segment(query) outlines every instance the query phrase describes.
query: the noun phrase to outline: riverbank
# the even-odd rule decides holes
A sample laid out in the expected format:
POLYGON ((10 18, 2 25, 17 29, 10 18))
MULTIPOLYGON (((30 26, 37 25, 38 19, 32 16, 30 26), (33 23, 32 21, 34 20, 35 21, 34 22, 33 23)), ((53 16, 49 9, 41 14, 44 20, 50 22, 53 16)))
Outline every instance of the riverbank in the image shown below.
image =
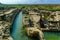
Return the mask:
POLYGON ((6 11, 3 13, 0 14, 4 14, 0 16, 0 33, 1 37, 0 35, 0 40, 13 40, 13 39, 10 34, 11 32, 10 33, 11 26, 14 20, 13 18, 21 11, 18 9, 11 9, 7 11, 6 11))

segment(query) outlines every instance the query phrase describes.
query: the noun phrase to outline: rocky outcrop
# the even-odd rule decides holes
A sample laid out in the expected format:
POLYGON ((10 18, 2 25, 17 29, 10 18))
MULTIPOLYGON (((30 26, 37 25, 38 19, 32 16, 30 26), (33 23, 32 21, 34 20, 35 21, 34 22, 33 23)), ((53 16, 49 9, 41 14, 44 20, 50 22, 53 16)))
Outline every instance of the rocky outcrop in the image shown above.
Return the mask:
POLYGON ((37 33, 39 35, 39 39, 42 40, 44 40, 44 35, 42 31, 34 27, 29 27, 28 29, 27 27, 27 32, 28 36, 31 36, 32 37, 36 35, 37 33))
POLYGON ((38 33, 39 35, 40 40, 44 40, 44 36, 43 31, 45 30, 46 32, 46 30, 50 31, 53 30, 51 31, 55 31, 58 30, 56 31, 60 30, 58 28, 60 27, 59 23, 60 24, 59 22, 60 18, 59 19, 60 15, 60 11, 54 11, 42 10, 36 10, 38 11, 34 10, 29 10, 27 14, 25 14, 27 13, 23 14, 23 24, 26 25, 27 25, 27 35, 31 37, 36 36, 38 33), (30 20, 30 21, 29 22, 29 20, 30 20), (33 25, 33 26, 32 27, 32 25, 33 25), (50 30, 50 29, 51 29, 52 30, 50 30))

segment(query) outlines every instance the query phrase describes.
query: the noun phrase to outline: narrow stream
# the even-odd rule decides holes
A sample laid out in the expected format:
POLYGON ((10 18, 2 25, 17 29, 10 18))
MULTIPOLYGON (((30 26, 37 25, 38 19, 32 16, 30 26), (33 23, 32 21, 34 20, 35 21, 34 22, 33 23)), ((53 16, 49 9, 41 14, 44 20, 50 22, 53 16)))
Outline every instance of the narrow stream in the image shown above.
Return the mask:
MULTIPOLYGON (((13 40, 31 40, 33 39, 29 39, 27 36, 23 35, 22 31, 21 33, 22 25, 22 12, 21 12, 16 16, 16 20, 15 18, 14 23, 12 27, 13 27, 11 35, 13 38, 13 40)), ((44 32, 45 39, 48 40, 60 40, 60 32, 59 34, 56 32, 44 32)))

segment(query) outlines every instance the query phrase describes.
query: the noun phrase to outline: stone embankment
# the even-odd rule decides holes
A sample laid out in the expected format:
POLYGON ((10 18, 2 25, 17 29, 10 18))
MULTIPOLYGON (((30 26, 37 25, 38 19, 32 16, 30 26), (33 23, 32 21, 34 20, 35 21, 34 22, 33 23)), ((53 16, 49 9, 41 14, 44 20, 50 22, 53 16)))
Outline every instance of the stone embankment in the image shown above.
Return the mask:
POLYGON ((34 33, 38 33, 39 36, 39 40, 44 40, 44 36, 43 32, 35 27, 29 27, 28 26, 27 31, 28 36, 33 36, 34 34, 37 35, 34 33))
POLYGON ((3 19, 1 20, 0 21, 0 40, 13 40, 13 39, 10 34, 10 29, 15 17, 19 12, 21 10, 17 9, 9 9, 11 10, 7 10, 6 12, 0 14, 0 19, 3 19), (12 16, 9 15, 12 14, 12 16), (3 17, 5 18, 2 18, 3 17), (10 17, 11 17, 11 18, 10 19, 10 17))

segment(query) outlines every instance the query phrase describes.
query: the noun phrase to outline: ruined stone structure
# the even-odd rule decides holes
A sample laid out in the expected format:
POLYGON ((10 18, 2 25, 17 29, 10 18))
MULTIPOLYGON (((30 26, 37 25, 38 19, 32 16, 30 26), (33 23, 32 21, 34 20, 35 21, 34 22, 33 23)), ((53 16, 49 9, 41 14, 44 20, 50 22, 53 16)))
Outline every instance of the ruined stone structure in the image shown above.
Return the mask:
MULTIPOLYGON (((60 31, 59 28, 60 30, 60 11, 52 11, 40 10, 39 12, 30 10, 30 12, 29 10, 28 13, 23 13, 22 19, 23 17, 23 23, 22 21, 23 25, 25 25, 26 28, 27 26, 27 32, 28 36, 34 35, 35 32, 38 32, 40 37, 40 40, 43 40, 44 39, 43 35, 44 36, 42 31, 45 31, 43 30, 48 31, 60 31)), ((26 12, 27 12, 27 11, 24 11, 26 12)))

